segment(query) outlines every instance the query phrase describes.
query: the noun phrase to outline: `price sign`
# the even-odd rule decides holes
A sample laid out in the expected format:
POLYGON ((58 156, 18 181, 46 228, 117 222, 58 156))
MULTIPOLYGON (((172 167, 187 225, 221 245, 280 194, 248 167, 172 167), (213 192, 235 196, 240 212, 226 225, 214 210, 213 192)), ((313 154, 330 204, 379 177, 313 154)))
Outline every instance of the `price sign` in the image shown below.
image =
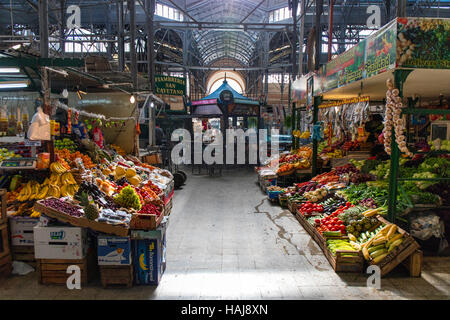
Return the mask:
POLYGON ((24 141, 24 145, 28 147, 40 147, 41 145, 41 141, 39 140, 34 141, 32 140, 25 139, 24 141))

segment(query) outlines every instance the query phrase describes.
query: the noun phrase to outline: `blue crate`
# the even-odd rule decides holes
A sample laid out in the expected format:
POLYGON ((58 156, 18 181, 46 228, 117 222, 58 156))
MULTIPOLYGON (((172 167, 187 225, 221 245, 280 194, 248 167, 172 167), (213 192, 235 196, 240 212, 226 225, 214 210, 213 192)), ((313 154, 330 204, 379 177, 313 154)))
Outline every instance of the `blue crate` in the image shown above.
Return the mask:
POLYGON ((282 191, 269 191, 267 192, 268 194, 269 199, 278 199, 279 195, 284 192, 282 191))

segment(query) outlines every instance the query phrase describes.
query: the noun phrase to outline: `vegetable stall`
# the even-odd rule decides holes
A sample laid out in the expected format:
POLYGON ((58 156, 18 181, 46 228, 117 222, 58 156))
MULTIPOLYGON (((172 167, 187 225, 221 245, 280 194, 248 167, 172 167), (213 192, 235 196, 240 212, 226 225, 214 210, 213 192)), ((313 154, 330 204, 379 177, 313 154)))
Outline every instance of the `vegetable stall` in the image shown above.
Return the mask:
POLYGON ((102 131, 121 131, 130 118, 108 118, 103 115, 68 106, 58 101, 53 101, 54 107, 65 111, 66 116, 48 126, 50 131, 49 138, 35 139, 16 138, 11 143, 11 137, 3 137, 0 187, 2 191, 2 220, 9 221, 10 245, 6 242, 8 249, 1 253, 1 275, 11 273, 11 260, 20 261, 36 267, 40 284, 65 284, 68 276, 66 272, 67 266, 75 264, 81 267, 82 284, 99 278, 104 288, 115 285, 130 287, 134 284, 158 285, 165 269, 165 234, 172 207, 174 191, 173 175, 168 171, 148 164, 136 156, 125 153, 124 146, 115 145, 113 139, 103 139, 102 131), (51 151, 47 153, 46 144, 51 144, 51 151))
POLYGON ((408 267, 411 275, 420 276, 422 252, 418 243, 423 243, 426 223, 417 223, 429 215, 436 215, 446 222, 450 175, 448 149, 449 119, 448 98, 450 94, 450 58, 444 46, 450 32, 450 19, 408 18, 397 18, 341 55, 330 61, 318 73, 308 77, 306 88, 314 93, 307 103, 296 110, 306 112, 312 139, 312 152, 311 156, 312 178, 308 181, 297 181, 289 186, 279 186, 278 195, 280 204, 287 198, 287 205, 305 229, 319 245, 335 270, 361 272, 364 265, 379 265, 383 276, 401 263, 408 267), (425 40, 435 38, 435 47, 425 40))

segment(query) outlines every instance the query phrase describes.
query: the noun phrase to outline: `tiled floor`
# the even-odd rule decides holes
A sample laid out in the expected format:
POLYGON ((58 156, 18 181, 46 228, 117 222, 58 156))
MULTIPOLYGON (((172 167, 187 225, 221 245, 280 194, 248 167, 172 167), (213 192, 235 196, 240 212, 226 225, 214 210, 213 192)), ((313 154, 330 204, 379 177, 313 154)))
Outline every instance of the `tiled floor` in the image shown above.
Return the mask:
POLYGON ((98 282, 78 290, 69 290, 64 287, 38 285, 35 273, 24 276, 11 277, 0 282, 0 298, 7 299, 223 299, 450 299, 450 257, 426 258, 422 278, 409 278, 406 272, 401 269, 381 280, 381 289, 368 288, 366 284, 367 274, 336 274, 316 244, 302 228, 290 212, 268 202, 256 183, 256 175, 250 170, 225 172, 223 177, 189 176, 187 184, 175 194, 174 205, 168 229, 167 258, 167 268, 159 287, 137 286, 130 289, 102 289, 98 282))

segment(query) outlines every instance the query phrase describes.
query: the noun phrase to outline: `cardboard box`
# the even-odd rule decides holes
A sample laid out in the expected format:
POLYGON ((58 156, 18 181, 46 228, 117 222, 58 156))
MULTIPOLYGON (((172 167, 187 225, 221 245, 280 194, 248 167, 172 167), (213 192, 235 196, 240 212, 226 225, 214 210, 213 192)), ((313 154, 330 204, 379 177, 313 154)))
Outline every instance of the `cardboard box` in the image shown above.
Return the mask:
POLYGON ((13 246, 30 246, 34 245, 34 233, 33 229, 39 222, 39 218, 19 217, 10 217, 9 220, 10 224, 11 244, 13 246))
POLYGON ((162 162, 162 157, 160 153, 155 153, 157 154, 148 155, 143 157, 143 162, 148 164, 150 165, 157 164, 161 164, 162 162))
POLYGON ((98 252, 98 265, 131 265, 131 242, 130 237, 119 237, 102 235, 98 237, 98 244, 97 248, 98 252))
POLYGON ((48 227, 38 225, 34 227, 35 259, 83 259, 86 255, 88 245, 86 229, 78 227, 54 226, 48 227))
POLYGON ((156 230, 146 231, 132 231, 133 245, 134 273, 135 283, 137 284, 158 285, 165 270, 166 266, 166 231, 168 224, 168 219, 165 218, 164 222, 156 230))

